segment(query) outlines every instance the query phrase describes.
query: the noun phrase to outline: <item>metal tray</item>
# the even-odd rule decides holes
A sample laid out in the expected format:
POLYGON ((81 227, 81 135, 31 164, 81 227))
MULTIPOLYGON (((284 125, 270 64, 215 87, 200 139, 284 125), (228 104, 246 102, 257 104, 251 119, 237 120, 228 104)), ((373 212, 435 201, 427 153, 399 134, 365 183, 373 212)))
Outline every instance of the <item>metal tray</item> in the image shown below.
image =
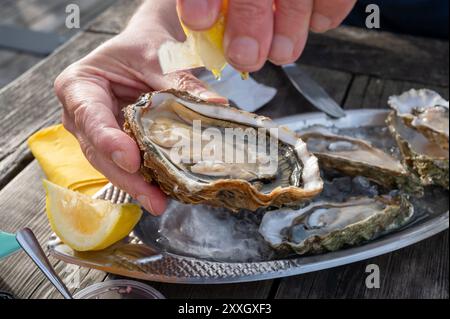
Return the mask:
MULTIPOLYGON (((284 259, 246 262, 240 261, 227 262, 198 256, 181 251, 161 250, 157 242, 151 243, 156 237, 158 219, 145 215, 134 231, 127 239, 99 252, 76 252, 61 242, 57 237, 53 236, 49 243, 49 250, 53 256, 66 262, 102 270, 115 274, 147 280, 172 283, 211 284, 245 282, 277 278, 301 274, 339 266, 370 258, 394 251, 421 241, 442 231, 449 228, 448 199, 433 213, 425 215, 401 229, 363 245, 329 253, 313 256, 295 256, 284 259)), ((345 118, 334 120, 321 113, 311 113, 283 118, 276 121, 281 125, 285 126, 297 131, 313 125, 333 126, 337 128, 346 128, 379 126, 383 125, 388 110, 350 110, 345 118)), ((176 203, 187 212, 193 207, 176 203)), ((110 185, 108 189, 103 189, 103 195, 112 190, 110 185)), ((448 191, 444 197, 448 198, 448 191)))

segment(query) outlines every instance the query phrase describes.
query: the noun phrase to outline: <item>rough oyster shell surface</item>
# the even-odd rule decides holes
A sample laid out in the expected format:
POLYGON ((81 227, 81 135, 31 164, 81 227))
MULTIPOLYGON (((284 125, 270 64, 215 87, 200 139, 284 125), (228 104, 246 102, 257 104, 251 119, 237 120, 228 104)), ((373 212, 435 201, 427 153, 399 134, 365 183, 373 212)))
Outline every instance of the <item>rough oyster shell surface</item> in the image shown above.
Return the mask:
POLYGON ((409 172, 400 161, 384 151, 373 146, 369 143, 359 139, 318 131, 311 131, 300 135, 303 140, 307 143, 309 150, 319 158, 320 167, 326 169, 333 169, 349 176, 363 176, 387 188, 400 187, 408 192, 420 194, 423 190, 417 177, 409 172))
POLYGON ((388 116, 386 121, 391 132, 396 140, 403 157, 405 164, 418 173, 424 185, 439 185, 449 190, 449 153, 447 149, 442 148, 440 144, 434 143, 427 138, 419 131, 407 126, 395 112, 391 112, 388 116))
POLYGON ((298 254, 315 253, 320 253, 328 251, 334 251, 348 245, 356 245, 375 238, 383 233, 400 227, 409 221, 414 212, 414 208, 405 197, 391 198, 385 197, 366 198, 353 198, 343 203, 330 203, 322 202, 314 203, 298 211, 286 210, 280 210, 269 212, 264 216, 259 230, 261 234, 270 245, 277 250, 286 251, 292 250, 298 254))
POLYGON ((389 106, 393 109, 406 125, 417 130, 433 143, 438 145, 447 150, 449 149, 449 102, 441 97, 439 94, 431 90, 425 89, 417 90, 413 89, 397 96, 391 96, 388 101, 389 106))
MULTIPOLYGON (((142 153, 143 161, 141 171, 146 179, 159 185, 164 192, 174 198, 185 203, 196 204, 200 203, 229 208, 230 210, 248 209, 253 211, 261 207, 295 205, 312 198, 321 192, 323 185, 320 175, 317 158, 308 152, 306 145, 296 134, 284 128, 279 128, 269 119, 223 105, 207 103, 186 93, 173 90, 145 94, 136 104, 128 106, 125 110, 125 131, 136 140, 142 153), (259 173, 260 169, 254 175, 252 169, 239 165, 224 165, 219 161, 219 168, 216 167, 217 162, 211 163, 197 162, 189 166, 173 163, 167 154, 170 147, 161 142, 171 141, 172 128, 192 126, 193 120, 201 120, 201 124, 221 130, 229 127, 247 129, 277 129, 277 136, 268 135, 267 140, 276 138, 279 146, 278 155, 278 166, 275 174, 267 176, 259 173), (253 173, 254 178, 250 178, 253 173)), ((233 147, 241 147, 236 142, 233 147)))

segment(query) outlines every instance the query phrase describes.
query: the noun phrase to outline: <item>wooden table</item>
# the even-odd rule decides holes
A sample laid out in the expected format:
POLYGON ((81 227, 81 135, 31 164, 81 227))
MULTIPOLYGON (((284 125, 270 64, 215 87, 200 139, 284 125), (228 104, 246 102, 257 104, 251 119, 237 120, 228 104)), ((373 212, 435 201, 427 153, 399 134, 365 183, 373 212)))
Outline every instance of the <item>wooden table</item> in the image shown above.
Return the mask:
MULTIPOLYGON (((26 138, 38 130, 60 121, 61 108, 53 93, 52 86, 53 80, 64 68, 119 32, 142 0, 121 0, 95 20, 86 31, 76 36, 56 52, 24 75, 0 91, 0 195, 0 229, 13 233, 26 225, 33 229, 41 243, 45 244, 51 232, 44 211, 44 194, 41 184, 42 172, 26 146, 26 138)), ((306 66, 311 75, 339 102, 347 109, 360 108, 385 108, 388 95, 402 92, 407 89, 427 87, 436 90, 448 99, 449 46, 447 42, 381 33, 344 27, 324 35, 312 35, 305 53, 299 62, 306 66)), ((203 286, 150 283, 169 298, 401 298, 449 298, 449 259, 448 230, 416 245, 383 256, 337 268, 294 277, 243 284, 233 284, 214 286, 203 286), (368 264, 378 264, 381 272, 381 289, 367 289, 365 285, 365 269, 368 264)), ((7 291, 19 298, 56 298, 60 297, 28 258, 22 252, 0 261, 0 290, 7 291)), ((261 109, 259 113, 275 118, 314 110, 294 89, 279 69, 268 64, 264 69, 254 75, 257 80, 277 88, 279 93, 270 104, 261 109)), ((81 288, 111 278, 107 273, 78 267, 76 273, 82 281, 81 288)), ((66 265, 62 262, 52 259, 55 268, 61 273, 66 265)))
MULTIPOLYGON (((68 4, 77 4, 80 10, 80 24, 84 25, 89 21, 96 17, 114 2, 114 0, 12 0, 2 0, 1 4, 0 17, 1 25, 7 25, 17 28, 56 34, 65 39, 78 32, 79 30, 66 28, 65 23, 66 17, 65 10, 68 4)), ((40 61, 46 57, 44 56, 29 52, 23 52, 8 50, 4 48, 0 47, 0 88, 11 82, 24 72, 40 61)))

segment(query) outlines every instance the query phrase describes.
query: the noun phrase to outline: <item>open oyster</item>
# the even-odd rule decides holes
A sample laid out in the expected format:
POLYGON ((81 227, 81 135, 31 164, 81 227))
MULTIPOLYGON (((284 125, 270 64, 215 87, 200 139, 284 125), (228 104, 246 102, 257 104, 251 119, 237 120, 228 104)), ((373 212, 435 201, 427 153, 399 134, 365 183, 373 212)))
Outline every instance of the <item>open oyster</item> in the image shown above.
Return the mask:
POLYGON ((407 126, 400 117, 396 116, 396 112, 391 112, 387 119, 387 123, 391 132, 396 139, 404 160, 405 164, 418 173, 424 185, 438 185, 448 189, 449 187, 449 154, 448 149, 443 148, 440 144, 432 142, 428 139, 419 131, 407 126))
POLYGON ((320 167, 326 169, 333 169, 350 176, 363 176, 387 188, 400 186, 405 190, 412 193, 422 193, 422 188, 417 177, 412 174, 402 165, 400 161, 384 151, 373 146, 367 142, 362 140, 344 136, 336 135, 327 132, 315 131, 311 131, 300 135, 303 140, 307 143, 308 149, 316 155, 319 159, 320 167))
POLYGON ((253 211, 260 207, 291 205, 297 204, 313 197, 321 192, 323 185, 320 175, 317 158, 308 152, 305 143, 292 132, 283 128, 279 129, 270 119, 222 105, 209 103, 182 92, 169 90, 144 95, 137 103, 126 108, 125 115, 125 129, 137 142, 143 154, 143 163, 141 171, 147 180, 157 183, 165 193, 185 203, 200 203, 225 207, 235 211, 244 208, 253 211))
POLYGON ((335 251, 347 245, 355 245, 375 238, 384 232, 392 230, 405 224, 413 216, 414 208, 404 197, 393 198, 387 197, 380 197, 366 198, 352 198, 343 203, 330 203, 322 202, 314 203, 298 211, 294 211, 286 209, 269 212, 264 215, 259 231, 266 241, 274 248, 281 251, 292 250, 299 254, 314 253, 321 253, 327 251, 335 251))
POLYGON ((416 129, 420 132, 433 143, 440 145, 442 149, 449 150, 449 102, 444 99, 437 93, 428 89, 416 90, 413 89, 398 96, 394 96, 390 97, 388 103, 391 107, 407 126, 416 129))

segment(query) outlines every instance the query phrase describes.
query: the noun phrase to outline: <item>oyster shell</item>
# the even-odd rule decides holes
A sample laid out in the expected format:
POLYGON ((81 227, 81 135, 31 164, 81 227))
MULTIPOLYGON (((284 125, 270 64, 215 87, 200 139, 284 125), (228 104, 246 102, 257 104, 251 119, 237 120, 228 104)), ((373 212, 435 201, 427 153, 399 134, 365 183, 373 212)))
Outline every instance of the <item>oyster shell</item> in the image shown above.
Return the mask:
POLYGON ((421 194, 423 190, 417 177, 412 174, 404 167, 400 161, 384 151, 373 146, 365 141, 345 136, 335 135, 327 132, 319 131, 310 131, 300 135, 303 140, 307 143, 308 149, 316 155, 319 159, 320 167, 326 169, 333 169, 350 176, 363 176, 387 188, 400 187, 408 192, 421 194))
POLYGON ((411 203, 403 197, 394 198, 384 197, 365 198, 352 198, 343 203, 330 203, 322 202, 314 203, 302 209, 295 211, 287 209, 272 211, 265 214, 261 223, 259 231, 266 241, 274 248, 281 251, 292 250, 299 254, 314 253, 320 253, 328 251, 335 251, 347 245, 355 245, 375 238, 383 233, 397 228, 405 224, 413 216, 414 209, 411 203))
POLYGON ((392 134, 395 138, 402 154, 404 163, 419 174, 421 180, 424 185, 439 185, 449 190, 449 153, 447 149, 442 148, 440 144, 434 143, 429 140, 421 132, 406 125, 400 117, 396 116, 396 112, 391 112, 386 121, 392 134))
POLYGON ((284 128, 279 128, 269 119, 223 105, 208 103, 183 92, 168 90, 144 95, 137 103, 126 108, 124 129, 136 140, 142 152, 143 160, 141 171, 147 181, 156 183, 167 194, 184 203, 197 204, 201 203, 228 208, 235 211, 241 209, 255 210, 261 207, 292 205, 296 205, 315 196, 321 192, 323 185, 320 175, 317 158, 308 152, 305 143, 292 132, 284 128), (242 139, 220 140, 221 144, 214 144, 216 139, 206 141, 203 133, 207 129, 211 129, 220 134, 231 128, 243 132, 246 137, 242 139), (226 161, 230 148, 232 153, 243 151, 247 162, 226 161), (181 152, 176 148, 180 140, 194 146, 186 152, 181 152), (249 139, 262 141, 263 147, 251 149, 249 139), (195 146, 195 139, 201 140, 200 147, 195 146), (182 158, 175 161, 173 154, 177 154, 182 158), (272 152, 272 145, 276 145, 276 150, 272 152), (196 126, 200 125, 200 130, 196 130, 196 126), (205 160, 205 153, 209 154, 205 160))
POLYGON ((437 93, 428 89, 416 90, 413 89, 398 96, 391 96, 388 101, 389 106, 393 109, 406 125, 419 131, 431 142, 439 145, 443 148, 449 150, 449 102, 444 99, 437 93))

